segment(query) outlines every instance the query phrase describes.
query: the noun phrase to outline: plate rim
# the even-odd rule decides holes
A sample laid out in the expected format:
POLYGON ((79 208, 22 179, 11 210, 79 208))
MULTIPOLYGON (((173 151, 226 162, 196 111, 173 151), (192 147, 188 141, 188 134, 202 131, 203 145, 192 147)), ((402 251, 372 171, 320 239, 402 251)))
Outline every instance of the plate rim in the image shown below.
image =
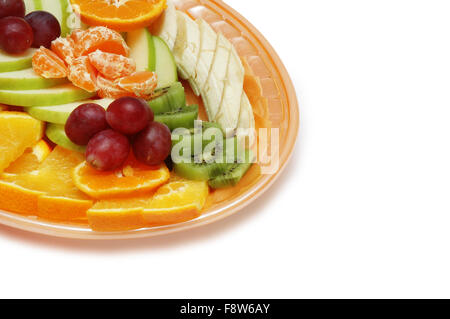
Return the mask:
POLYGON ((275 50, 269 42, 256 27, 237 11, 221 0, 209 0, 207 4, 212 4, 229 13, 257 39, 278 71, 286 92, 288 103, 287 108, 289 112, 289 125, 286 138, 289 142, 289 146, 280 156, 280 166, 275 174, 266 175, 257 183, 240 196, 227 205, 206 213, 198 218, 182 223, 172 225, 119 232, 96 232, 87 227, 79 227, 72 225, 64 225, 60 223, 29 217, 0 210, 0 224, 16 229, 42 235, 61 238, 88 240, 117 240, 147 238, 165 235, 205 226, 235 214, 251 204, 264 194, 277 180, 281 175, 291 159, 298 140, 300 124, 299 103, 293 82, 284 64, 275 50))

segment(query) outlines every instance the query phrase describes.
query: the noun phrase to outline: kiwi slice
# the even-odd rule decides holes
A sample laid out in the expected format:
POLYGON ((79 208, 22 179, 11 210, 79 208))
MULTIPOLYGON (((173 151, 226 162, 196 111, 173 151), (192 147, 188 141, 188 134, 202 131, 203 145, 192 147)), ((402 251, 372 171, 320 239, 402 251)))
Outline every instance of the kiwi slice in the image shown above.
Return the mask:
POLYGON ((251 161, 252 153, 248 149, 245 153, 245 162, 239 163, 237 162, 229 166, 226 171, 215 177, 209 180, 209 186, 214 189, 218 189, 223 188, 236 186, 252 165, 251 161))
POLYGON ((198 113, 199 109, 198 105, 187 106, 181 107, 171 111, 160 114, 155 115, 155 121, 162 123, 168 126, 171 131, 177 128, 194 128, 194 122, 198 117, 198 113))
POLYGON ((181 108, 186 105, 186 100, 184 88, 179 81, 168 88, 162 89, 154 93, 156 96, 151 100, 148 103, 154 114, 161 114, 173 111, 181 108))
MULTIPOLYGON (((202 147, 201 151, 203 152, 210 143, 214 142, 217 136, 215 131, 211 132, 207 130, 211 128, 220 130, 220 134, 223 131, 220 125, 215 123, 203 121, 201 126, 202 128, 201 134, 197 133, 195 128, 190 128, 186 135, 173 135, 172 139, 173 143, 173 147, 181 143, 186 147, 190 147, 191 152, 190 156, 194 156, 195 142, 201 140, 202 147), (205 135, 205 132, 210 133, 210 136, 205 135)), ((184 155, 183 149, 181 149, 180 154, 184 155)))
POLYGON ((192 157, 192 162, 188 163, 174 163, 174 169, 175 173, 180 176, 191 180, 204 181, 208 181, 212 177, 218 176, 225 173, 229 167, 230 164, 224 163, 217 163, 215 162, 209 163, 204 160, 200 163, 195 163, 192 157))

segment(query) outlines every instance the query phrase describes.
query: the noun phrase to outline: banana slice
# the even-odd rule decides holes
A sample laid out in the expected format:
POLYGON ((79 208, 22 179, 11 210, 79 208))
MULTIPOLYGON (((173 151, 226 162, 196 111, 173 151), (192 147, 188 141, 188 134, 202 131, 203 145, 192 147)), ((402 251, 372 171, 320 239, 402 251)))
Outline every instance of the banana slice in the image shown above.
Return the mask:
POLYGON ((177 36, 178 29, 177 18, 177 12, 174 4, 172 0, 167 0, 167 8, 160 18, 158 20, 152 27, 152 34, 160 37, 164 40, 171 50, 173 50, 177 36))
POLYGON ((216 116, 215 121, 220 124, 225 129, 233 130, 237 128, 241 106, 241 100, 243 89, 245 71, 241 61, 234 47, 230 42, 231 50, 228 66, 227 75, 222 101, 218 112, 216 116))
POLYGON ((221 34, 219 34, 217 40, 216 50, 212 66, 204 88, 201 92, 207 114, 210 121, 214 121, 219 111, 223 96, 231 50, 231 43, 221 34))
POLYGON ((237 135, 241 144, 248 148, 254 144, 256 136, 255 127, 255 120, 252 106, 245 92, 242 92, 241 101, 241 107, 239 115, 238 126, 237 131, 237 135))
POLYGON ((193 80, 200 51, 200 32, 198 24, 183 12, 177 11, 178 33, 173 52, 179 71, 180 76, 184 79, 189 80, 190 83, 193 90, 198 93, 199 89, 193 80))
POLYGON ((199 26, 201 37, 201 47, 199 57, 196 68, 196 71, 193 80, 196 84, 200 90, 199 94, 202 91, 208 78, 213 62, 216 49, 217 41, 217 35, 216 33, 207 22, 202 19, 199 19, 196 21, 199 26))

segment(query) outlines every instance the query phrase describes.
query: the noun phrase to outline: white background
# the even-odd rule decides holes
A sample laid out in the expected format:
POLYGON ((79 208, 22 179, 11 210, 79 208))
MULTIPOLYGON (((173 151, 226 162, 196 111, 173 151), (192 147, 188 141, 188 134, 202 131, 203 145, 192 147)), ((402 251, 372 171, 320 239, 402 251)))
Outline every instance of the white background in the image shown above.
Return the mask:
POLYGON ((119 242, 84 242, 49 238, 0 227, 0 297, 146 297, 150 298, 241 297, 361 297, 450 297, 450 202, 450 25, 448 1, 426 0, 311 0, 307 1, 291 0, 226 0, 257 26, 274 46, 287 66, 297 89, 301 111, 301 132, 292 160, 283 175, 264 197, 235 216, 201 229, 154 239, 119 242))

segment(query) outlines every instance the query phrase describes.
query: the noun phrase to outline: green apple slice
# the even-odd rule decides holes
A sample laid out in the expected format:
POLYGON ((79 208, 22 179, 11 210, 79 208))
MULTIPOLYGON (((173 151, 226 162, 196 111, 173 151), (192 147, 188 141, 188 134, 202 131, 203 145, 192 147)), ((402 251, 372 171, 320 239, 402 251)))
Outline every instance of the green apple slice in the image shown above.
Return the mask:
POLYGON ((170 50, 173 50, 174 46, 177 36, 178 29, 177 20, 177 15, 175 6, 172 0, 167 0, 167 8, 158 20, 151 26, 152 34, 158 36, 164 40, 168 46, 170 50))
POLYGON ((54 15, 60 23, 61 29, 61 36, 65 36, 70 33, 71 29, 68 24, 69 22, 70 16, 73 12, 69 2, 71 0, 41 0, 39 1, 33 1, 36 7, 40 7, 41 10, 46 11, 54 15))
POLYGON ((64 125, 72 112, 79 106, 86 103, 94 103, 100 105, 106 109, 114 100, 104 98, 106 99, 92 100, 87 100, 76 102, 60 105, 51 106, 31 107, 27 108, 26 110, 30 115, 39 120, 51 123, 64 125))
POLYGON ((154 44, 156 60, 155 71, 158 77, 158 85, 156 90, 165 88, 169 87, 178 82, 177 68, 174 57, 172 53, 166 43, 160 38, 156 36, 153 36, 153 40, 154 44))
MULTIPOLYGON (((177 64, 180 76, 184 79, 193 79, 195 75, 195 71, 200 50, 200 32, 198 24, 183 12, 177 10, 178 35, 174 47, 173 52, 176 63, 177 64)), ((195 92, 198 89, 195 83, 191 83, 195 92)))
POLYGON ((0 73, 21 70, 31 68, 32 64, 32 58, 36 50, 37 49, 28 49, 25 53, 17 55, 12 55, 0 50, 0 73))
POLYGON ((64 125, 53 124, 51 123, 47 125, 46 134, 50 141, 64 148, 75 151, 79 152, 84 153, 87 147, 74 144, 66 135, 64 125))
POLYGON ((38 75, 31 69, 26 69, 24 70, 16 71, 0 73, 0 90, 31 90, 38 89, 47 88, 62 84, 68 81, 65 79, 47 79, 42 77, 38 75))
POLYGON ((200 91, 204 88, 206 82, 213 63, 217 42, 217 35, 216 33, 207 22, 202 19, 198 19, 197 22, 199 26, 201 35, 201 47, 198 61, 197 63, 195 75, 193 79, 200 91))
POLYGON ((213 63, 208 78, 202 91, 202 97, 209 120, 214 122, 222 101, 224 89, 224 84, 226 79, 231 50, 231 43, 220 33, 218 37, 216 50, 213 63))
POLYGON ((58 105, 88 99, 94 96, 95 93, 88 92, 72 85, 73 84, 65 84, 51 88, 35 90, 0 90, 0 103, 5 104, 25 107, 58 105))
POLYGON ((142 71, 146 70, 155 71, 156 61, 154 44, 152 36, 147 28, 143 28, 135 31, 129 32, 127 35, 127 43, 130 48, 130 58, 136 62, 136 66, 138 71, 142 71))
POLYGON ((219 110, 214 120, 218 123, 225 129, 236 129, 238 125, 239 116, 241 108, 241 100, 243 89, 245 71, 239 56, 230 42, 231 50, 228 66, 226 81, 222 101, 219 110))
POLYGON ((255 127, 255 120, 253 112, 253 109, 249 100, 248 97, 244 91, 241 96, 240 111, 238 123, 238 128, 247 129, 254 129, 255 127))

